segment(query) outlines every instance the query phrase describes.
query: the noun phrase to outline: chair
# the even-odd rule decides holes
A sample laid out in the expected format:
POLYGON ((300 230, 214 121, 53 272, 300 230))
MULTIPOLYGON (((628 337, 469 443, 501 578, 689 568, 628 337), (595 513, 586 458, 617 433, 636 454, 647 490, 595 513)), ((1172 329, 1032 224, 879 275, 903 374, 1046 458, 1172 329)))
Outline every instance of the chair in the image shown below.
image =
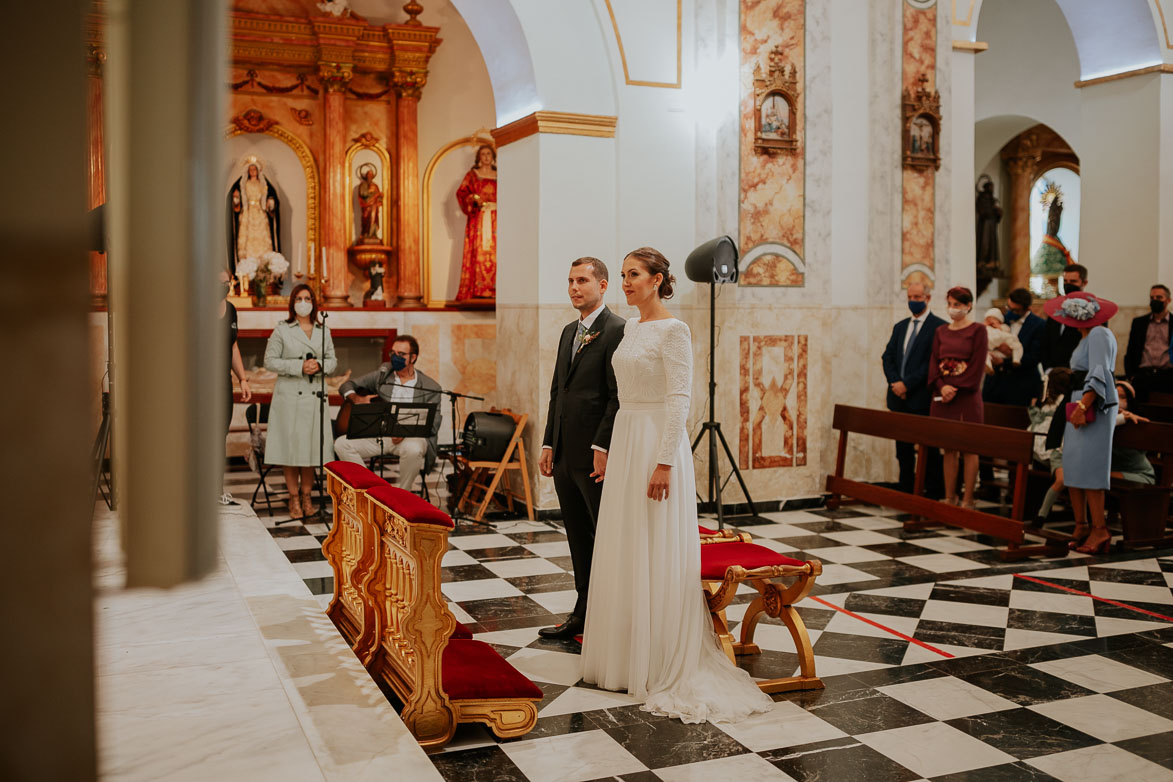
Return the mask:
POLYGON ((526 456, 522 436, 528 418, 527 414, 518 415, 508 409, 498 410, 494 408, 489 412, 499 412, 512 418, 515 423, 515 429, 500 461, 471 461, 458 455, 458 461, 472 472, 457 505, 458 512, 464 513, 466 506, 477 505, 476 511, 469 517, 476 521, 482 521, 489 504, 499 492, 504 498, 504 504, 510 512, 514 511, 514 499, 525 501, 528 520, 535 520, 526 456), (507 478, 514 471, 520 472, 522 484, 521 493, 511 487, 507 478))
POLYGON ((269 517, 273 515, 272 504, 274 500, 288 502, 289 494, 287 489, 276 489, 271 492, 266 480, 274 465, 264 463, 265 438, 270 408, 270 403, 253 403, 246 408, 245 414, 250 436, 250 465, 260 476, 250 502, 251 507, 256 511, 257 496, 263 489, 269 517))

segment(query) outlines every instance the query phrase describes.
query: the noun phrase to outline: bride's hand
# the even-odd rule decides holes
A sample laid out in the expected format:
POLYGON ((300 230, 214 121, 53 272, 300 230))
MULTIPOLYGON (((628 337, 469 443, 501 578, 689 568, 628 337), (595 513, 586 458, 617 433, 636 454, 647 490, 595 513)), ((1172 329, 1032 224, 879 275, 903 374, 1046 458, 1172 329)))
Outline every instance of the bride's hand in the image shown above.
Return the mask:
POLYGON ((658 464, 655 469, 649 482, 647 496, 651 499, 658 501, 664 500, 668 498, 669 488, 670 465, 658 464))

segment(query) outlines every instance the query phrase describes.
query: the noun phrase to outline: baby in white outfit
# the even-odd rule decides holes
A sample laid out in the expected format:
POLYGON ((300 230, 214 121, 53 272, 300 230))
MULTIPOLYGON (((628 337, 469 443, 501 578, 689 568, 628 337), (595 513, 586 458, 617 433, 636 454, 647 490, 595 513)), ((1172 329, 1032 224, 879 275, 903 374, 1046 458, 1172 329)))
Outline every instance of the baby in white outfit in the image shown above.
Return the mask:
POLYGON ((992 355, 997 348, 1003 345, 1008 345, 1012 351, 1010 359, 1014 365, 1020 364, 1024 351, 1023 345, 1016 336, 1011 333, 1010 328, 1004 321, 1004 316, 1001 310, 996 308, 991 308, 986 313, 984 319, 987 329, 988 337, 987 370, 992 373, 993 369, 992 355))

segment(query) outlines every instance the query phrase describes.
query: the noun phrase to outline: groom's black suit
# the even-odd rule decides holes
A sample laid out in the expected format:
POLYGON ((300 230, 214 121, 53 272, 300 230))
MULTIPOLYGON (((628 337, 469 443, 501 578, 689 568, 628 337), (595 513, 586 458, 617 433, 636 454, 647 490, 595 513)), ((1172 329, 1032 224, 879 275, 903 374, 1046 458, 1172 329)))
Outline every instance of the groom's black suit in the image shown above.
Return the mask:
POLYGON ((611 363, 612 356, 623 336, 625 321, 604 307, 590 327, 587 340, 575 355, 574 344, 579 324, 578 320, 567 325, 562 332, 550 394, 550 401, 543 446, 553 449, 553 476, 570 549, 578 598, 572 616, 585 620, 589 578, 602 485, 591 477, 595 447, 609 449, 614 418, 619 407, 616 382, 611 363))

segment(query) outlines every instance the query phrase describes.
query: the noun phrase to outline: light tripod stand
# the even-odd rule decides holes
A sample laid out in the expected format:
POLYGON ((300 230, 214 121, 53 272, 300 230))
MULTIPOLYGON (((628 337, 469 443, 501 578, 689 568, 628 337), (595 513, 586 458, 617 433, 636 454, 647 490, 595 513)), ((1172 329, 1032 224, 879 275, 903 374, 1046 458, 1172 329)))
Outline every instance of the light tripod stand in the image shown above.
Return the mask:
POLYGON ((723 236, 700 245, 685 260, 685 274, 691 281, 710 284, 708 417, 691 446, 694 453, 707 434, 708 444, 708 502, 716 508, 719 530, 724 528, 725 514, 721 496, 723 487, 719 467, 719 443, 730 463, 732 471, 731 475, 736 478, 752 515, 757 516, 757 511, 730 447, 715 416, 715 312, 716 286, 723 283, 736 282, 738 278, 738 251, 731 237, 723 236))

